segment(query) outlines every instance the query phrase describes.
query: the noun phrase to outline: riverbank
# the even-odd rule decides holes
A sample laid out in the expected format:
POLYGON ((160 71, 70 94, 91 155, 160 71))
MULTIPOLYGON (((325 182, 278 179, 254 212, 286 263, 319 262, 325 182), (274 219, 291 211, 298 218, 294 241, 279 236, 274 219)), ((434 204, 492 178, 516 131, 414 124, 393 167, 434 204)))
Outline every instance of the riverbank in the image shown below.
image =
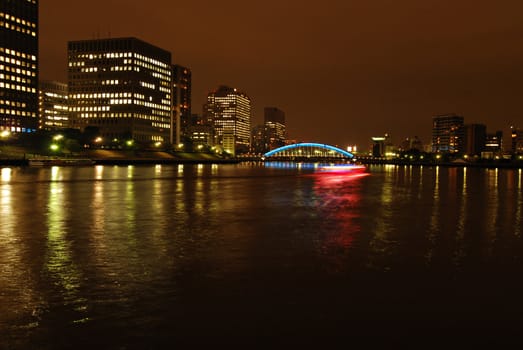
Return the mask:
POLYGON ((507 160, 503 159, 495 160, 466 161, 462 160, 448 161, 414 161, 402 159, 380 159, 366 158, 357 160, 361 163, 367 165, 379 164, 384 165, 422 166, 432 166, 455 167, 485 168, 495 168, 518 169, 523 169, 523 160, 507 160))
POLYGON ((183 152, 141 151, 101 150, 94 150, 79 154, 57 157, 59 156, 48 156, 21 152, 17 154, 11 154, 8 156, 0 157, 0 166, 18 166, 41 165, 87 165, 86 160, 89 160, 91 165, 124 165, 157 164, 209 164, 238 163, 238 160, 229 158, 222 158, 212 154, 196 152, 195 153, 183 152))

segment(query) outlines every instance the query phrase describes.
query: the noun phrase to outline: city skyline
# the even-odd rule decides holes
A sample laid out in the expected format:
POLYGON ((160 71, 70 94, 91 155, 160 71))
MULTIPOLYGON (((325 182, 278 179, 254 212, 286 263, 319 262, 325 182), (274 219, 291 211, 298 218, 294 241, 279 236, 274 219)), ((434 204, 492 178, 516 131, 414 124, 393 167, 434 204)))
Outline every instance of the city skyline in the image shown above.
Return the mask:
POLYGON ((67 73, 66 52, 68 41, 98 38, 133 36, 172 52, 174 62, 192 70, 193 90, 192 112, 199 113, 209 91, 220 85, 229 85, 245 91, 253 100, 253 126, 263 121, 263 107, 277 106, 286 112, 289 138, 301 141, 329 142, 343 147, 349 144, 368 146, 371 136, 389 133, 396 144, 406 137, 418 136, 425 144, 429 143, 433 116, 454 113, 464 116, 466 123, 484 123, 489 131, 501 130, 508 136, 511 124, 521 127, 523 110, 518 103, 523 88, 517 84, 523 77, 523 47, 519 45, 523 32, 521 17, 523 5, 516 1, 503 1, 493 6, 482 2, 462 1, 458 5, 449 1, 401 2, 326 1, 320 6, 305 7, 296 2, 279 3, 271 1, 246 5, 237 1, 220 4, 208 1, 185 3, 155 0, 146 3, 121 1, 91 1, 82 8, 82 16, 78 16, 79 3, 60 0, 52 0, 40 3, 40 79, 65 81, 67 73))

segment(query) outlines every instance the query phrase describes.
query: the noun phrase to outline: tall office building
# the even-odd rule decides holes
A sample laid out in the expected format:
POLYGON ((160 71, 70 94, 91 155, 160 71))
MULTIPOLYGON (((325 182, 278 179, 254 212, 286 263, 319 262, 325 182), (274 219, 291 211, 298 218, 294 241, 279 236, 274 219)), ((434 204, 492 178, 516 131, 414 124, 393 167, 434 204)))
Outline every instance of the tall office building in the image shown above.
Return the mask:
POLYGON ((133 140, 143 144, 171 141, 172 103, 171 99, 172 79, 171 53, 167 51, 135 38, 115 38, 69 42, 68 47, 69 68, 68 73, 71 126, 83 130, 88 126, 98 127, 105 142, 110 140, 125 141, 133 140))
POLYGON ((511 152, 514 154, 523 154, 523 130, 515 127, 511 126, 511 152))
POLYGON ((39 86, 39 129, 51 130, 67 128, 69 127, 69 115, 68 92, 67 84, 54 81, 40 81, 39 86))
POLYGON ((179 144, 181 142, 189 136, 189 127, 191 124, 191 72, 188 68, 178 65, 173 65, 172 70, 173 94, 173 100, 174 116, 173 120, 174 124, 172 129, 173 135, 171 143, 179 144))
POLYGON ((463 152, 464 142, 464 117, 453 114, 441 115, 433 117, 432 140, 432 152, 453 153, 463 152))
POLYGON ((251 102, 250 98, 246 94, 228 86, 220 86, 218 89, 208 94, 206 108, 206 118, 212 123, 214 131, 215 144, 223 146, 224 150, 234 155, 237 153, 245 153, 249 151, 250 145, 251 102))
POLYGON ((486 125, 482 124, 468 124, 464 126, 464 136, 463 147, 465 154, 470 155, 480 155, 485 150, 486 132, 486 125))
POLYGON ((264 122, 266 143, 268 148, 267 151, 272 150, 285 145, 286 134, 285 125, 285 113, 281 110, 275 107, 265 107, 264 110, 264 122))
POLYGON ((38 0, 1 0, 0 5, 0 131, 7 131, 17 133, 34 132, 38 127, 38 0))

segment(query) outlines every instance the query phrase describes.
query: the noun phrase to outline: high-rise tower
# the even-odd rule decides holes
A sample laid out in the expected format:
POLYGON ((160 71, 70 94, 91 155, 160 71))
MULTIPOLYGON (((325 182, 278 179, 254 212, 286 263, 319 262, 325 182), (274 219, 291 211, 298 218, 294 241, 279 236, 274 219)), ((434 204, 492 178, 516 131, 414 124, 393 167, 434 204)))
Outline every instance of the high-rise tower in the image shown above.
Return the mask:
POLYGON ((173 98, 174 116, 173 120, 174 124, 172 130, 173 134, 171 143, 178 144, 188 137, 189 137, 189 127, 191 123, 191 72, 189 68, 178 65, 173 65, 173 72, 172 76, 173 88, 173 98))
POLYGON ((432 140, 432 152, 457 153, 463 151, 464 141, 464 117, 453 114, 448 115, 441 115, 433 117, 432 140))
POLYGON ((98 127, 104 140, 128 141, 132 140, 145 144, 170 141, 170 132, 172 119, 172 101, 171 96, 172 84, 171 53, 135 38, 116 38, 68 42, 70 118, 73 127, 83 129, 88 126, 98 127))
POLYGON ((38 127, 38 0, 1 0, 0 5, 0 131, 5 131, 17 133, 34 132, 38 127))
POLYGON ((207 98, 206 111, 207 117, 213 125, 215 141, 215 144, 223 146, 224 150, 234 155, 237 153, 245 153, 249 151, 250 146, 251 100, 246 94, 228 86, 221 86, 216 90, 209 93, 207 98))
POLYGON ((268 148, 267 151, 272 150, 285 145, 286 134, 285 125, 285 113, 281 110, 275 107, 264 107, 264 124, 266 143, 268 148))

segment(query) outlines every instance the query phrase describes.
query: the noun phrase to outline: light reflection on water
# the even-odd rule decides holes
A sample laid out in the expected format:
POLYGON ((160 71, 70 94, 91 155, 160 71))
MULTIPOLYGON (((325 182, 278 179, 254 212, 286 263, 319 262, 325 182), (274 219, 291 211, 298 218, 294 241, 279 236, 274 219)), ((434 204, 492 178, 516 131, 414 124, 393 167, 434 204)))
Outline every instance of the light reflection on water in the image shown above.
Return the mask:
MULTIPOLYGON (((347 311, 370 302, 375 288, 365 289, 365 283, 351 284, 351 277, 372 275, 380 283, 385 276, 393 275, 405 284, 397 284, 400 301, 409 304, 400 295, 412 295, 411 273, 437 278, 440 274, 455 280, 486 268, 495 272, 502 266, 507 274, 520 270, 523 259, 522 230, 523 191, 521 170, 499 170, 433 167, 391 166, 371 166, 367 175, 353 177, 314 173, 315 165, 274 164, 143 166, 102 166, 79 168, 1 168, 0 197, 0 303, 9 306, 0 315, 0 332, 8 329, 23 344, 36 334, 39 339, 51 339, 64 327, 71 327, 85 339, 92 332, 116 328, 122 339, 138 329, 162 329, 177 332, 169 326, 175 324, 183 329, 199 323, 207 332, 218 315, 239 314, 249 307, 260 314, 271 309, 274 302, 285 310, 296 304, 295 314, 276 315, 298 322, 315 300, 321 300, 320 309, 347 311), (330 305, 323 284, 334 286, 343 295, 352 295, 355 304, 330 305), (301 295, 301 301, 283 297, 301 295), (356 284, 360 294, 353 294, 356 284)), ((433 301, 434 295, 428 293, 426 303, 433 301)))

